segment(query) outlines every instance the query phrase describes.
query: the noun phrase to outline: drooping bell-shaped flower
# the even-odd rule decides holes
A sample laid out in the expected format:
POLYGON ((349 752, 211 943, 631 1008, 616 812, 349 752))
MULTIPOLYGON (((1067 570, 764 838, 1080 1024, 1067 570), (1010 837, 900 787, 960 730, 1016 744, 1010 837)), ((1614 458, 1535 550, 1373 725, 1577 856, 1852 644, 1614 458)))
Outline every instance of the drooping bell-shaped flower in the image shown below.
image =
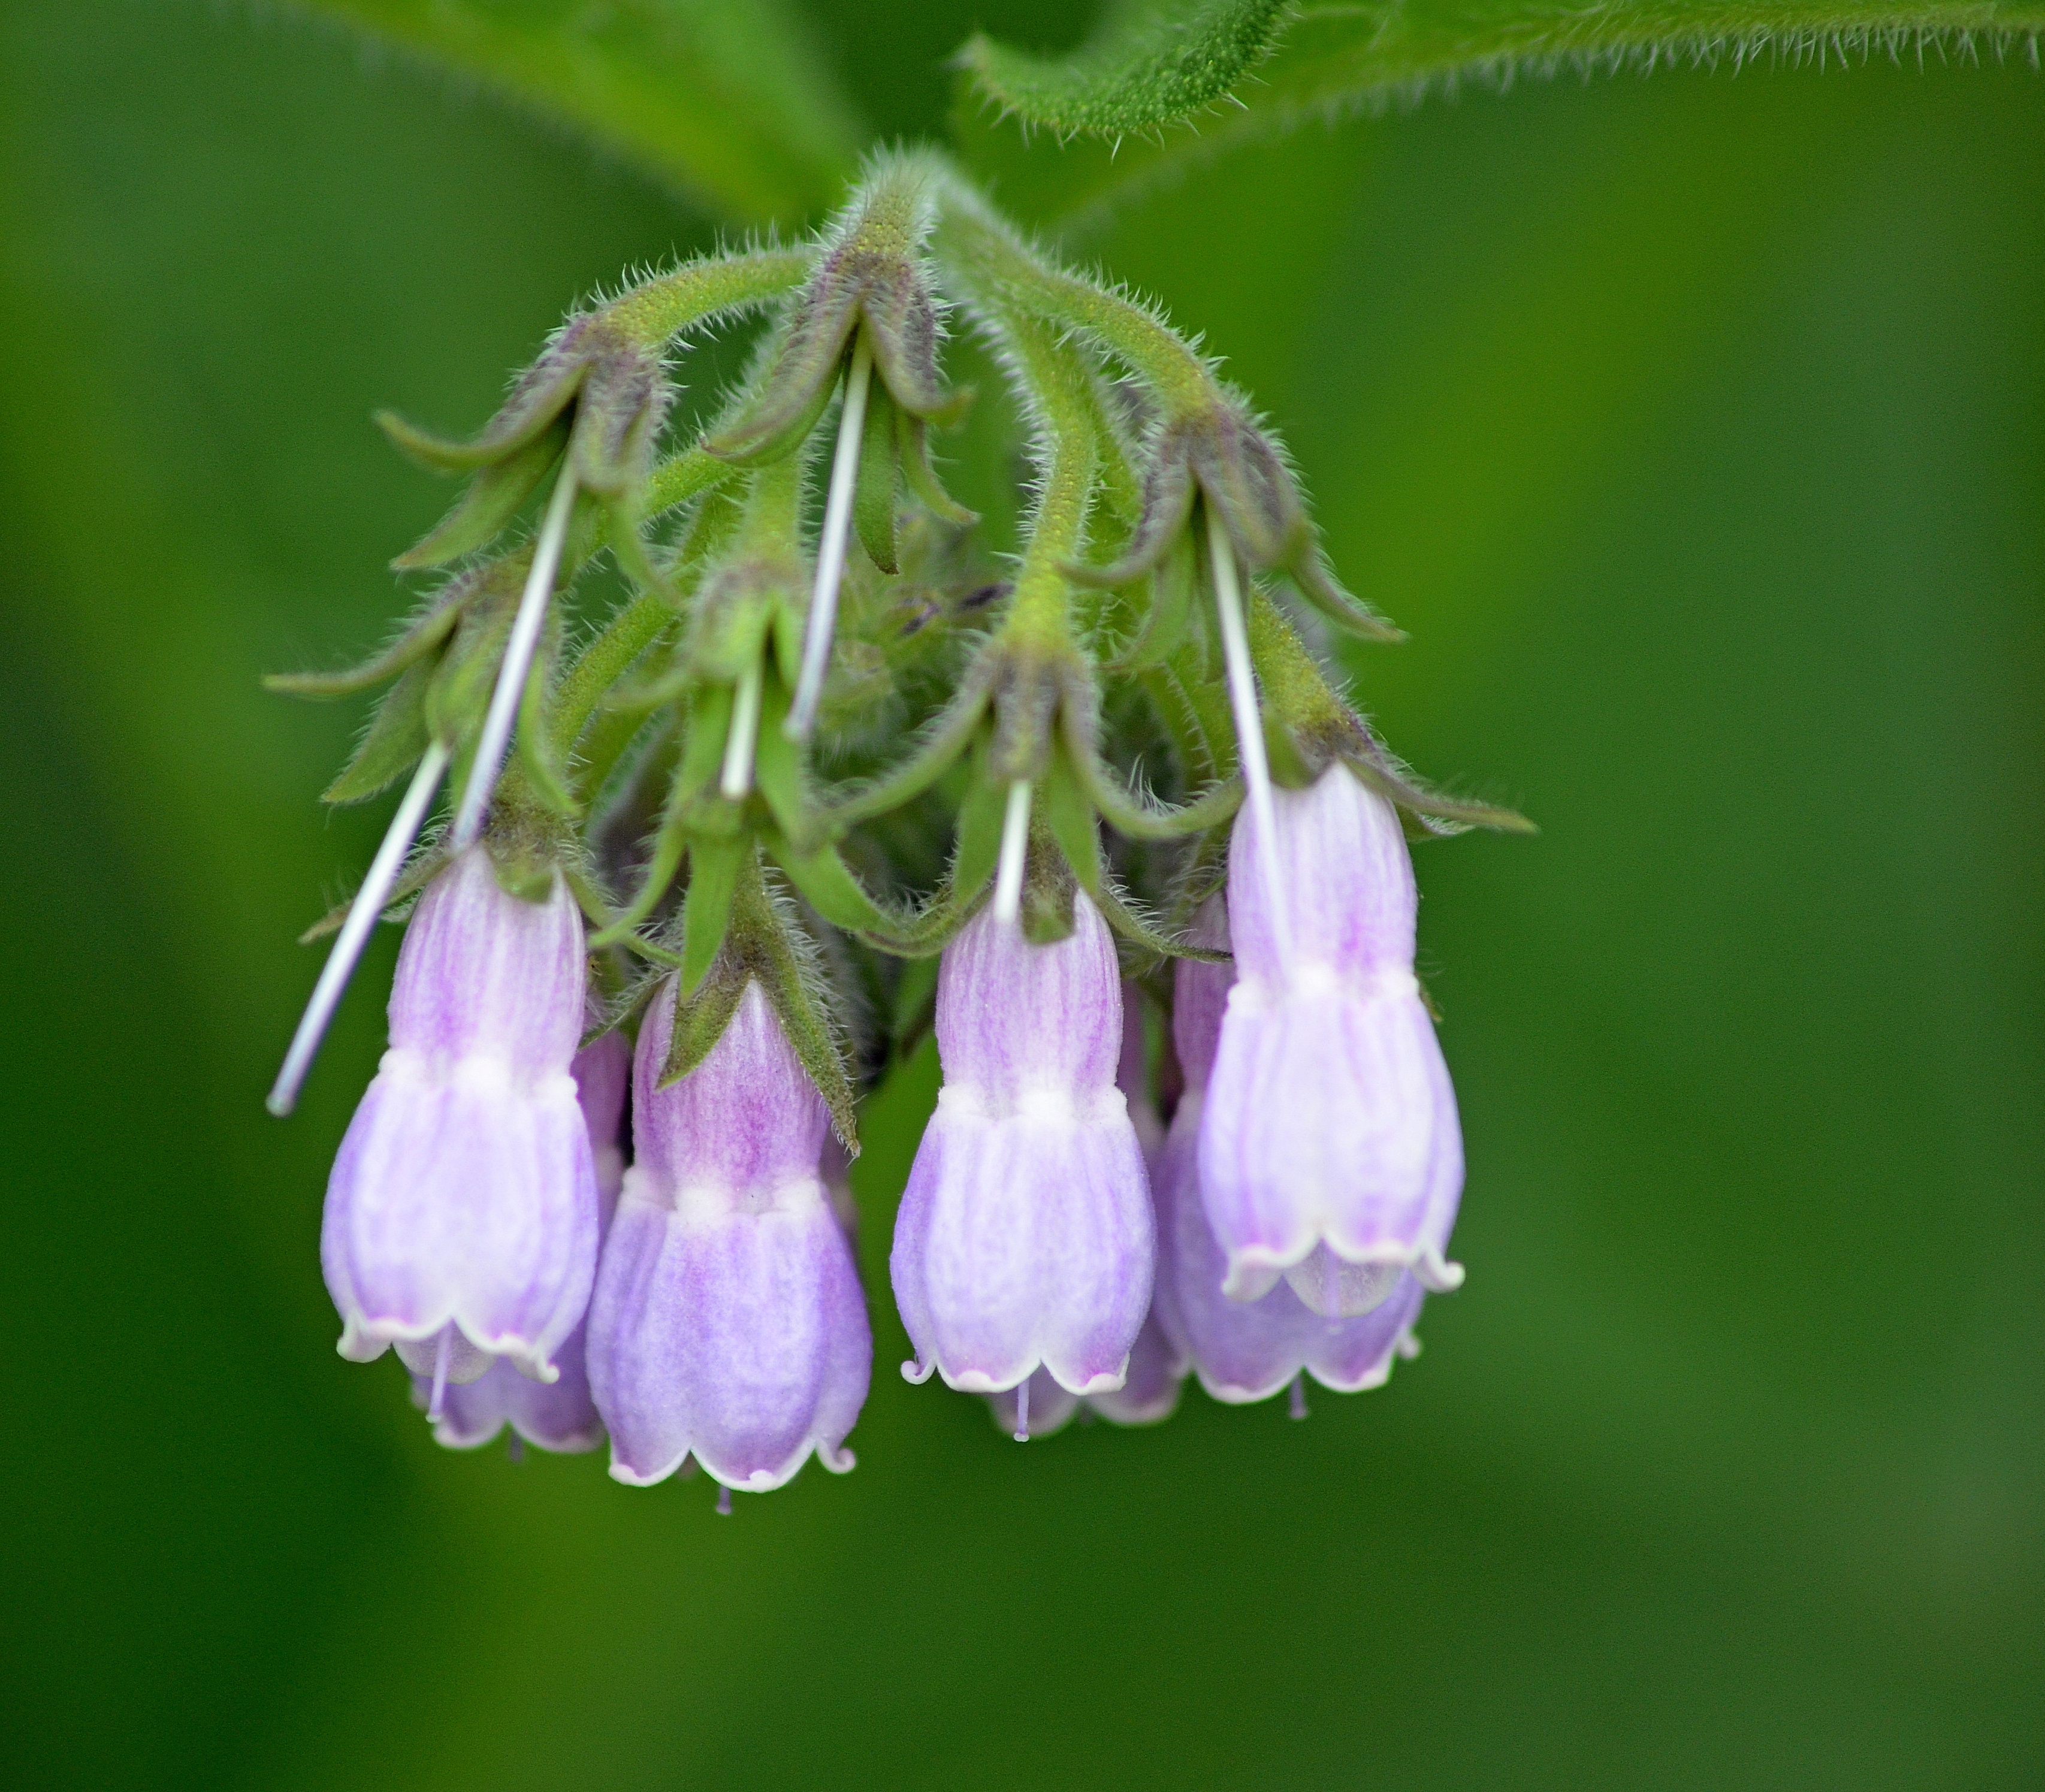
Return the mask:
MULTIPOLYGON (((560 1375, 552 1385, 536 1383, 499 1358, 476 1382, 445 1387, 433 1436, 443 1447, 472 1450, 491 1442, 507 1424, 517 1437, 549 1451, 570 1453, 592 1449, 603 1436, 603 1425, 590 1393, 584 1355, 586 1320, 578 1324, 556 1355, 560 1375)), ((593 1154, 599 1203, 599 1241, 607 1231, 618 1197, 624 1170, 622 1127, 626 1096, 631 1071, 631 1049, 622 1033, 606 1032, 576 1056, 571 1068, 593 1154)), ((414 1400, 422 1411, 432 1411, 433 1389, 429 1377, 414 1376, 414 1400)))
MULTIPOLYGON (((1155 1177, 1160 1227, 1157 1312, 1173 1343, 1190 1360, 1210 1395, 1231 1404, 1261 1400, 1281 1390, 1304 1370, 1333 1390, 1350 1393, 1384 1383, 1395 1358, 1417 1354, 1411 1331, 1423 1292, 1411 1274, 1398 1274, 1389 1295, 1360 1316, 1329 1318, 1308 1306, 1287 1282, 1277 1281, 1254 1301, 1232 1300, 1223 1290, 1228 1266, 1202 1199, 1199 1146, 1219 1040, 1234 973, 1230 965, 1182 960, 1177 967, 1173 1032, 1185 1083, 1161 1152, 1155 1177)), ((1193 937, 1198 944, 1227 946, 1228 923, 1217 897, 1197 917, 1193 937)))
POLYGON ((581 917, 558 874, 543 901, 526 901, 500 888, 486 848, 461 852, 425 891, 405 932, 390 1003, 390 1044, 343 1139, 329 1181, 321 1240, 325 1278, 343 1320, 342 1355, 370 1361, 394 1343, 409 1368, 443 1385, 475 1381, 499 1356, 539 1382, 555 1379, 554 1358, 583 1315, 594 1273, 599 1219, 590 1139, 571 1071, 584 1011, 585 963, 581 917))
POLYGON ((671 1086, 660 1087, 674 1023, 675 987, 672 980, 652 1004, 639 1036, 634 1081, 634 1158, 607 1242, 591 1308, 587 1353, 592 1393, 612 1438, 612 1476, 632 1485, 653 1484, 674 1473, 690 1455, 721 1484, 763 1492, 787 1482, 814 1451, 826 1468, 841 1473, 854 1465, 843 1444, 868 1393, 871 1334, 848 1239, 818 1172, 829 1114, 757 981, 749 981, 723 1033, 696 1068, 671 1086))
MULTIPOLYGON (((1160 1308, 1169 1294, 1162 1274, 1154 1279, 1151 1307, 1132 1346, 1123 1385, 1081 1397, 1061 1387, 1048 1370, 1040 1367, 1017 1387, 986 1396, 998 1426, 1021 1440, 1046 1436, 1061 1428, 1082 1406, 1118 1425, 1140 1425, 1159 1423, 1175 1411, 1189 1362, 1161 1321, 1160 1308)), ((1116 1075, 1155 1193, 1157 1168, 1167 1133, 1151 1089, 1137 986, 1125 984, 1123 992, 1123 1039, 1116 1075)))
POLYGON ((1066 1391, 1086 1396, 1121 1387, 1151 1295, 1155 1232, 1142 1153, 1115 1073, 1121 1041, 1121 999, 1114 946, 1099 910, 1080 892, 1075 893, 1073 933, 1052 945, 1030 944, 1018 923, 984 909, 944 950, 934 1023, 945 1081, 915 1161, 896 1221, 891 1262, 895 1297, 917 1356, 903 1373, 920 1382, 935 1368, 950 1386, 984 1393, 1014 1388, 1041 1366, 1066 1391))
POLYGON ((1284 1276, 1303 1301, 1327 1317, 1355 1317, 1392 1297, 1404 1274, 1437 1293, 1459 1286, 1463 1272, 1443 1256, 1463 1185, 1462 1148, 1453 1088, 1413 971, 1417 896, 1409 854, 1395 807, 1337 761, 1308 789, 1273 791, 1273 838, 1264 841, 1254 804, 1238 815, 1230 844, 1228 898, 1237 979, 1229 992, 1198 1138, 1199 1177, 1207 1212, 1227 1263, 1225 1293, 1239 1301, 1256 1299, 1284 1276))

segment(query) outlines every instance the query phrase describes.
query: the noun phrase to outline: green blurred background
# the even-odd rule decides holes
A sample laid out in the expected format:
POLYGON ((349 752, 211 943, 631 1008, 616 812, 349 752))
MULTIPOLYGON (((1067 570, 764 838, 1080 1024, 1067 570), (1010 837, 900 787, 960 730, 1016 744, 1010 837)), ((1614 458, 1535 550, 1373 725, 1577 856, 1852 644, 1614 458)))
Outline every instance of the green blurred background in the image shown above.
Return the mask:
MULTIPOLYGON (((602 1460, 437 1451, 391 1363, 343 1364, 315 1254, 325 1166, 381 1044, 383 939, 289 1124, 260 1101, 316 965, 292 936, 364 863, 383 816, 315 805, 357 715, 263 696, 260 670, 332 661, 378 638, 403 600, 381 568, 449 495, 390 453, 366 421, 383 403, 450 430, 472 426, 569 303, 623 267, 707 244, 715 225, 547 126, 329 29, 197 0, 0 6, 0 532, 10 872, 0 883, 8 1410, 1 1526, 6 1779, 17 1786, 518 1787, 2034 1787, 2045 1782, 2045 86, 2018 65, 1660 73, 1477 91, 1238 154, 1130 208, 1082 244, 1204 332, 1296 447, 1340 567, 1414 635, 1353 665, 1391 741, 1427 773, 1524 805, 1545 833, 1423 848, 1423 940, 1469 1134, 1464 1292, 1429 1306, 1424 1356, 1377 1394, 1231 1411, 1196 1392, 1157 1430, 1079 1429, 1019 1449, 966 1397, 903 1384, 884 1256, 928 1076, 880 1099, 858 1177, 879 1358, 850 1478, 817 1473, 721 1520, 702 1478, 627 1492, 602 1460)), ((876 132, 940 131, 949 51, 976 21, 1055 44, 1077 13, 857 0, 815 24, 876 132)))

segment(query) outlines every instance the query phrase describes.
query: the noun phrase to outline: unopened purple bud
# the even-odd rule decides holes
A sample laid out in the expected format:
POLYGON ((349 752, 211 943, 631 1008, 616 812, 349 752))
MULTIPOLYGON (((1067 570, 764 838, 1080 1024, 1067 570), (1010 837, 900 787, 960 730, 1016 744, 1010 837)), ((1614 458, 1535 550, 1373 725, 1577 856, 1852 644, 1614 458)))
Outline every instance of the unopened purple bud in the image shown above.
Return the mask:
POLYGON ((475 1381, 498 1356, 539 1382, 555 1379, 554 1357, 583 1316, 594 1272, 599 1224, 596 1171, 571 1068, 583 1013, 585 966, 580 915, 558 876, 545 901, 530 903, 502 890, 484 849, 460 854, 423 894, 405 934, 390 1004, 391 1043, 345 1137, 329 1181, 321 1243, 325 1278, 344 1321, 341 1355, 366 1362, 394 1344, 410 1368, 442 1384, 475 1381))
MULTIPOLYGON (((445 1447, 468 1449, 487 1444, 508 1424, 518 1436, 544 1450, 562 1453, 589 1451, 603 1437, 603 1428, 590 1393, 585 1362, 586 1317, 564 1341, 556 1357, 560 1376, 551 1385, 534 1382, 499 1358, 475 1382, 444 1388, 434 1436, 445 1447)), ((623 1175, 622 1122, 631 1066, 630 1047, 622 1033, 606 1033, 576 1055, 571 1066, 595 1166, 601 1239, 608 1229, 623 1175)), ((414 1398, 422 1410, 431 1410, 431 1378, 414 1375, 414 1398)))
POLYGON ((1151 1293, 1155 1233, 1142 1156, 1123 1095, 1114 1082, 1121 1042, 1121 997, 1113 942, 1098 911, 1083 892, 1076 894, 1073 934, 1049 946, 1029 944, 1018 923, 984 910, 946 946, 941 966, 935 1026, 946 1081, 919 1150, 897 1219, 891 1262, 896 1300, 918 1357, 903 1372, 919 1382, 935 1367, 950 1386, 988 1393, 1015 1387, 1041 1365, 1067 1391, 1087 1395, 1121 1387, 1151 1293))
POLYGON ((724 1032, 698 1067, 673 1085, 659 1087, 673 1026, 676 988, 671 981, 652 1004, 639 1038, 634 1089, 634 1156, 605 1247, 591 1309, 587 1354, 592 1392, 611 1435, 613 1477, 639 1486, 664 1480, 691 1455, 723 1485, 761 1492, 784 1484, 815 1451, 826 1468, 841 1473, 854 1464, 842 1444, 866 1397, 872 1352, 867 1316, 848 1240, 818 1173, 829 1115, 758 983, 749 983, 724 1032))
MULTIPOLYGON (((1209 1085, 1225 1011, 1233 1015, 1229 965, 1181 960, 1177 969, 1173 1035, 1187 1082, 1169 1130, 1155 1180, 1159 1211, 1159 1313, 1177 1349, 1190 1358, 1205 1389, 1217 1399, 1236 1404, 1263 1399, 1285 1387, 1304 1370, 1330 1389, 1346 1392, 1379 1385, 1388 1378, 1394 1356, 1418 1351, 1411 1334, 1423 1293, 1411 1275, 1393 1270, 1391 1285, 1360 1316, 1325 1316, 1283 1283, 1247 1301, 1223 1293, 1228 1262, 1210 1222, 1200 1185, 1203 1120, 1215 1097, 1209 1085)), ((1203 944, 1226 944, 1228 927, 1218 899, 1199 918, 1194 938, 1203 944)))
POLYGON ((1229 903, 1236 969, 1212 1066, 1198 1145, 1199 1177, 1207 1212, 1227 1262, 1226 1293, 1239 1301, 1259 1298, 1284 1275, 1302 1300, 1328 1318, 1356 1317, 1390 1297, 1404 1271, 1432 1292, 1459 1286, 1463 1272, 1443 1258, 1462 1188, 1463 1158, 1453 1087, 1413 971, 1416 896, 1410 858, 1394 807, 1337 762, 1306 791, 1274 791, 1275 830, 1268 859, 1252 807, 1238 815, 1230 846, 1229 903))

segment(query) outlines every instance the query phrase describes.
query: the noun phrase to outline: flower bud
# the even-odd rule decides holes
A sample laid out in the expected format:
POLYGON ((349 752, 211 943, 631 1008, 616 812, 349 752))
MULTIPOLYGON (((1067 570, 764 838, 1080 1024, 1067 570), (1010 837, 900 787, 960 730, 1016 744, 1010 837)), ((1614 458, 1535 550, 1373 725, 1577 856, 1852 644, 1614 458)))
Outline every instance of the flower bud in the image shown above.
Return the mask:
MULTIPOLYGON (((1275 1285, 1255 1300, 1230 1299, 1223 1291, 1228 1265, 1202 1199, 1200 1143, 1233 974, 1228 965, 1181 960, 1177 968, 1173 1023, 1175 1042, 1186 1081, 1155 1173, 1160 1229, 1157 1310, 1176 1348, 1189 1358, 1211 1396, 1231 1404, 1254 1401, 1277 1393, 1304 1370, 1333 1390, 1347 1392, 1379 1385, 1388 1378, 1394 1355, 1416 1354, 1411 1331, 1423 1292, 1411 1275, 1392 1270, 1390 1288, 1359 1317, 1325 1316, 1288 1285, 1275 1285)), ((1229 925, 1217 898, 1198 917, 1192 936, 1198 944, 1226 945, 1229 925)))
POLYGON ((598 1202, 590 1143, 570 1070, 583 1009, 585 968, 580 915, 558 875, 544 901, 527 902, 500 888, 487 850, 479 846, 460 854, 424 892, 405 934, 390 1004, 391 1044, 345 1135, 329 1181, 321 1241, 325 1278, 345 1323, 340 1353, 352 1360, 371 1361, 393 1343, 413 1370, 445 1381, 473 1381, 499 1355, 538 1381, 554 1379, 553 1356, 583 1314, 597 1251, 598 1202))
POLYGON ((603 1254, 590 1313, 588 1356, 591 1387, 612 1437, 612 1475, 632 1485, 653 1484, 675 1472, 690 1454, 723 1485, 762 1492, 788 1482, 814 1450, 826 1468, 842 1473, 854 1460, 841 1446, 864 1402, 868 1384, 872 1340, 850 1248, 818 1173, 829 1114, 758 981, 749 981, 724 1031, 699 1064, 676 1083, 660 1087, 675 1022, 675 985, 671 980, 655 1000, 640 1034, 634 1072, 634 1154, 603 1254))
POLYGON ((894 1291, 918 1358, 903 1373, 920 1382, 935 1367, 950 1386, 984 1393, 1015 1387, 1041 1365, 1065 1390, 1085 1396, 1121 1387, 1150 1296, 1155 1235, 1142 1158, 1124 1096, 1114 1081, 1121 1040, 1121 1001, 1114 946, 1099 911, 1082 891, 1073 896, 1074 932, 1051 945, 1028 944, 1019 925, 984 909, 944 950, 935 1025, 945 1081, 913 1166, 897 1220, 892 1259, 894 1291))
MULTIPOLYGON (((445 1447, 468 1449, 487 1444, 509 1423, 518 1436, 551 1452, 578 1452, 593 1448, 603 1429, 590 1393, 584 1358, 584 1324, 579 1323, 557 1353, 558 1378, 550 1385, 530 1381, 502 1359, 494 1362, 479 1380, 444 1389, 434 1438, 445 1447)), ((623 1175, 622 1122, 632 1061, 630 1046, 623 1035, 612 1031, 576 1055, 571 1068, 593 1154, 599 1204, 599 1241, 609 1226, 623 1175)), ((422 1410, 431 1411, 432 1385, 429 1377, 414 1376, 414 1400, 422 1410)))
POLYGON ((1229 902, 1238 980, 1229 991, 1198 1139, 1198 1174, 1206 1211, 1227 1262, 1226 1293, 1253 1301, 1284 1275, 1303 1301, 1328 1318, 1354 1317, 1391 1295, 1403 1270, 1432 1292, 1458 1287, 1462 1270, 1443 1258, 1463 1183, 1462 1151, 1453 1088, 1413 972, 1416 897, 1410 858, 1394 807, 1338 763, 1305 791, 1274 791, 1275 836, 1268 861, 1253 808, 1238 816, 1230 846, 1229 902))

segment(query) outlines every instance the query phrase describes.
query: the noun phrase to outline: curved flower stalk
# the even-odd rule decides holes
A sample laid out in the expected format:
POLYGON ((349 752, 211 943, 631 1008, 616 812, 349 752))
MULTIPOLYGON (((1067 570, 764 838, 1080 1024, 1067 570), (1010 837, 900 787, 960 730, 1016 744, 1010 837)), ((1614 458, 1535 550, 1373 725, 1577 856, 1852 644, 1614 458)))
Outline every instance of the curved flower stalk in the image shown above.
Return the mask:
POLYGON ((891 1264, 896 1300, 917 1355, 903 1372, 919 1382, 935 1369, 951 1387, 988 1393, 1015 1387, 1041 1366, 1066 1391, 1084 1396, 1120 1388, 1150 1298, 1155 1235, 1142 1158, 1123 1095, 1114 1082, 1121 1032, 1120 993, 1111 940, 1101 916, 1083 892, 1074 893, 1073 932, 1065 940, 1037 946, 990 906, 946 946, 939 977, 935 1031, 946 1079, 912 1168, 896 1223, 891 1264))
POLYGON ((1284 1275, 1303 1301, 1328 1318, 1355 1316, 1389 1297, 1406 1272, 1432 1292, 1459 1286, 1463 1272, 1443 1255, 1462 1192, 1464 1163, 1454 1091, 1413 969, 1416 895, 1410 857, 1394 807, 1338 764, 1306 791, 1274 792, 1270 833, 1254 807, 1239 817, 1230 851, 1229 907, 1238 979, 1230 991, 1199 1139, 1200 1177, 1206 1210, 1228 1262, 1225 1291, 1235 1300, 1255 1300, 1284 1275))
POLYGON ((370 1361, 395 1344, 409 1367, 441 1387, 477 1379, 497 1357, 540 1382, 556 1379, 555 1357, 583 1314, 594 1272, 599 1214, 595 1162, 571 1068, 585 1004, 581 919, 558 873, 536 903, 505 892, 486 846, 460 854, 427 888, 406 931, 391 1000, 391 1043, 344 1139, 329 1182, 321 1247, 327 1284, 344 1321, 341 1355, 370 1361))
MULTIPOLYGON (((1310 1305, 1286 1282, 1277 1282, 1254 1300, 1231 1299, 1223 1290, 1229 1264, 1208 1217, 1201 1185, 1200 1142, 1211 1102, 1210 1085, 1234 977, 1229 966, 1188 961, 1177 965, 1173 1032, 1185 1085, 1160 1156, 1156 1181, 1160 1230, 1158 1312, 1171 1342, 1192 1365, 1209 1394, 1230 1405, 1263 1400, 1292 1383, 1304 1372, 1334 1391, 1353 1392, 1383 1384, 1396 1357, 1417 1354, 1412 1333, 1423 1292, 1411 1275, 1399 1275, 1389 1294, 1360 1316, 1331 1316, 1322 1304, 1310 1305)), ((1203 910, 1195 931, 1207 944, 1226 944, 1229 924, 1218 896, 1203 910)))
POLYGON ((757 1493, 783 1486, 813 1453, 834 1473, 854 1466, 843 1443, 866 1398, 872 1341, 849 1242, 818 1171, 830 1118, 758 981, 748 981, 721 1035, 697 1066, 677 1081, 663 1084, 676 1015, 672 979, 657 997, 641 1028, 634 1073, 634 1165, 626 1174, 591 1305, 587 1344, 591 1389, 611 1436, 613 1478, 641 1486, 667 1478, 691 1456, 724 1486, 757 1493))
MULTIPOLYGON (((434 1439, 445 1447, 472 1450, 490 1443, 508 1424, 517 1439, 554 1453, 576 1453, 592 1449, 603 1437, 603 1425, 590 1392, 584 1358, 585 1317, 564 1341, 556 1357, 560 1376, 550 1385, 533 1382, 500 1358, 476 1381, 445 1387, 434 1439)), ((598 1194, 599 1243, 608 1229, 624 1172, 622 1122, 631 1067, 631 1047, 622 1035, 607 1031, 578 1054, 570 1067, 592 1151, 598 1194)), ((431 1378, 414 1375, 414 1402, 424 1412, 433 1405, 431 1378)))

